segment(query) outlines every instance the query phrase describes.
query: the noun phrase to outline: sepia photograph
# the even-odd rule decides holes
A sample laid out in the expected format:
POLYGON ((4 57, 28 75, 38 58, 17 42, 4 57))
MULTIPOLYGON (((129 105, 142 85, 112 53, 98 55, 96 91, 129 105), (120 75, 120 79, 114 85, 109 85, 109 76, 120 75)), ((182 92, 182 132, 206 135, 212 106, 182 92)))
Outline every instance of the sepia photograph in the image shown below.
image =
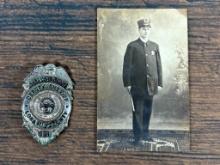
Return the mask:
POLYGON ((97 152, 120 151, 148 151, 171 152, 182 152, 189 151, 190 147, 190 121, 189 92, 188 59, 187 9, 114 9, 98 8, 97 11, 97 152))

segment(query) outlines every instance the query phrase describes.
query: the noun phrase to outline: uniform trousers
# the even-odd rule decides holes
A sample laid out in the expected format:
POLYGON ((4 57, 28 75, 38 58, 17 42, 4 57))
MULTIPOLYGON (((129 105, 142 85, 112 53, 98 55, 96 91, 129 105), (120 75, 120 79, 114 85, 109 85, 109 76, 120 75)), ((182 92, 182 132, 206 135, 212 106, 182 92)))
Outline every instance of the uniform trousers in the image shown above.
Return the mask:
POLYGON ((133 128, 134 140, 137 141, 144 139, 142 140, 147 140, 149 137, 149 127, 150 119, 152 111, 153 96, 138 97, 133 95, 132 97, 133 101, 133 103, 135 111, 133 111, 133 128))

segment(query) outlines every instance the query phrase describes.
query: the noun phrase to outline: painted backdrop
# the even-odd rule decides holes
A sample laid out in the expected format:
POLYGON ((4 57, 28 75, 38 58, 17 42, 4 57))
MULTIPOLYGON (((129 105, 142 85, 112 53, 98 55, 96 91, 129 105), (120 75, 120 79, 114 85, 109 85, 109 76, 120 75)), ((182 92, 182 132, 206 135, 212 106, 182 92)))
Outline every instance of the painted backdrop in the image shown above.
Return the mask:
POLYGON ((139 34, 138 32, 137 21, 142 18, 150 18, 152 23, 152 30, 149 39, 159 44, 163 70, 163 80, 164 86, 162 90, 154 97, 153 112, 150 125, 150 129, 169 130, 182 130, 189 131, 189 125, 188 76, 188 53, 187 30, 187 11, 183 9, 102 9, 98 9, 97 18, 97 63, 98 67, 97 71, 98 77, 98 83, 97 88, 98 92, 97 101, 97 129, 132 129, 132 113, 131 104, 128 93, 123 86, 122 75, 123 59, 127 44, 132 41, 138 38, 139 34))

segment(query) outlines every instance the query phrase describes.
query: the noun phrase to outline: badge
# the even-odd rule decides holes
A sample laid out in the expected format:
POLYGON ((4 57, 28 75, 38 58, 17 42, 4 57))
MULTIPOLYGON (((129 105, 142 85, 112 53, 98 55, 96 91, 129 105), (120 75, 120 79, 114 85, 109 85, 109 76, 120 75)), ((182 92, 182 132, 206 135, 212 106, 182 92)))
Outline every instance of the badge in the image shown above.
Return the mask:
POLYGON ((72 91, 74 87, 74 84, 66 72, 62 67, 57 67, 53 64, 49 64, 44 66, 39 64, 24 80, 24 84, 23 85, 24 91, 22 95, 23 100, 22 107, 22 112, 23 124, 28 130, 36 141, 43 145, 45 145, 53 141, 64 129, 64 128, 68 126, 68 121, 71 113, 73 96, 72 91))
POLYGON ((151 51, 151 55, 154 56, 156 54, 155 51, 151 51))

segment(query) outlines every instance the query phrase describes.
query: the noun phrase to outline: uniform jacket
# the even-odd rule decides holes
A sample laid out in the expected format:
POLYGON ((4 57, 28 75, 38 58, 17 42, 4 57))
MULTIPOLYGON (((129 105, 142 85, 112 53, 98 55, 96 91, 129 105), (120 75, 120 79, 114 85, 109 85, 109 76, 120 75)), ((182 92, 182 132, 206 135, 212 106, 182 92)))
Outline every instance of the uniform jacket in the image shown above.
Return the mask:
POLYGON ((146 45, 146 47, 144 42, 143 42, 139 39, 138 39, 128 44, 125 54, 124 58, 123 71, 123 82, 125 87, 130 86, 134 89, 133 91, 137 94, 143 94, 143 91, 147 92, 147 94, 151 96, 157 93, 158 91, 158 86, 163 86, 162 81, 162 71, 160 53, 158 44, 155 43, 151 41, 147 41, 146 45))

